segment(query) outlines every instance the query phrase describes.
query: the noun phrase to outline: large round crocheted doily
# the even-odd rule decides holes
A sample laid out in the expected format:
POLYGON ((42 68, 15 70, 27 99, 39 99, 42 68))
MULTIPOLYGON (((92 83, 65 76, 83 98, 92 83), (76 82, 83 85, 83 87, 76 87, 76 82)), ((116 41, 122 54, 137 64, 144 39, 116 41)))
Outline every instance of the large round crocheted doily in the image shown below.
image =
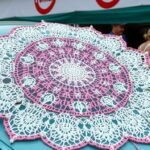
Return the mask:
POLYGON ((30 140, 39 138, 52 147, 56 149, 76 149, 89 144, 100 148, 113 150, 117 149, 129 140, 145 143, 150 143, 150 126, 149 122, 150 116, 150 72, 148 64, 148 54, 139 52, 127 47, 122 38, 109 35, 104 35, 96 31, 92 28, 77 28, 60 24, 41 23, 34 26, 26 27, 20 27, 16 28, 7 36, 0 37, 0 117, 4 119, 5 128, 10 137, 10 141, 13 142, 16 140, 30 140))

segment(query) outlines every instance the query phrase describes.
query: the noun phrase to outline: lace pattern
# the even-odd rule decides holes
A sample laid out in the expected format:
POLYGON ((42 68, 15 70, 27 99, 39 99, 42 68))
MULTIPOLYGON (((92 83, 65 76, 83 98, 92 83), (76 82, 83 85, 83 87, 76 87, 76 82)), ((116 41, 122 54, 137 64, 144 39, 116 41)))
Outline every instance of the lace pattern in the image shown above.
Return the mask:
POLYGON ((22 27, 16 28, 7 36, 0 37, 0 117, 4 118, 4 122, 5 128, 10 137, 11 142, 18 140, 30 140, 39 138, 51 147, 58 149, 76 149, 89 144, 100 148, 113 150, 117 149, 129 140, 145 143, 150 143, 150 127, 149 123, 150 115, 150 94, 148 89, 150 88, 150 72, 146 53, 142 53, 127 47, 121 37, 117 37, 109 35, 104 35, 91 28, 77 28, 66 25, 50 23, 41 23, 31 27, 22 27))

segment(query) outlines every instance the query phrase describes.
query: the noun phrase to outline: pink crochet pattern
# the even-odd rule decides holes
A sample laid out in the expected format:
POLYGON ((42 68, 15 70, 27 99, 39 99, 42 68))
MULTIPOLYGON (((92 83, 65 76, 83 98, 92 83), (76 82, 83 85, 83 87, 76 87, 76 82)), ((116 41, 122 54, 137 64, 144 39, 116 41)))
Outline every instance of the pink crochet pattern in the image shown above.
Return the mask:
POLYGON ((132 89, 131 84, 128 73, 125 67, 123 66, 107 53, 106 54, 95 47, 89 44, 85 44, 82 42, 72 39, 48 38, 43 40, 35 42, 30 45, 16 57, 14 77, 16 82, 23 90, 25 94, 28 98, 34 102, 43 105, 47 109, 56 112, 60 113, 62 112, 72 114, 78 116, 87 116, 104 113, 109 113, 126 104, 130 95, 132 89), (25 85, 26 78, 30 78, 34 78, 36 83, 32 88, 28 87, 32 85, 25 85), (124 92, 120 92, 112 87, 116 84, 120 84, 125 85, 124 92), (112 98, 112 103, 110 104, 105 103, 105 99, 110 97, 112 98), (43 44, 47 46, 42 52, 40 46, 38 46, 43 44), (81 46, 78 51, 77 46, 81 46), (33 58, 30 62, 29 57, 33 58), (28 62, 24 61, 28 58, 28 62), (115 68, 116 66, 116 70, 112 70, 115 68), (79 109, 77 105, 80 105, 79 109))
POLYGON ((92 28, 77 28, 62 24, 48 23, 41 23, 34 26, 24 27, 20 27, 13 29, 9 35, 0 37, 0 113, 0 117, 4 119, 4 125, 6 130, 10 137, 10 141, 13 142, 16 140, 30 140, 39 138, 51 147, 59 150, 61 149, 65 150, 78 149, 89 144, 100 148, 113 150, 117 149, 129 140, 145 143, 150 143, 150 127, 149 123, 150 115, 150 82, 149 55, 127 47, 121 37, 117 37, 110 35, 104 35, 92 28))

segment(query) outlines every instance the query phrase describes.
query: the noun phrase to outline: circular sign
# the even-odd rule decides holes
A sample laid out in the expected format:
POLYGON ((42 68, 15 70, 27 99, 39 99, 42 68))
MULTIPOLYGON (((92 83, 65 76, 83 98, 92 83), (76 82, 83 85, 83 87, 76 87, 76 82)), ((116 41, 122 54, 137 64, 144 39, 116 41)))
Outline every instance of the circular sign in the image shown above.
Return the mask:
POLYGON ((104 1, 106 0, 96 0, 97 3, 103 8, 108 9, 113 7, 117 4, 119 4, 117 3, 121 0, 112 0, 109 2, 104 1))
POLYGON ((47 14, 51 11, 54 6, 56 2, 56 0, 34 0, 35 6, 38 12, 43 15, 47 14), (49 4, 47 8, 43 8, 41 5, 41 3, 45 3, 43 2, 49 2, 49 4))

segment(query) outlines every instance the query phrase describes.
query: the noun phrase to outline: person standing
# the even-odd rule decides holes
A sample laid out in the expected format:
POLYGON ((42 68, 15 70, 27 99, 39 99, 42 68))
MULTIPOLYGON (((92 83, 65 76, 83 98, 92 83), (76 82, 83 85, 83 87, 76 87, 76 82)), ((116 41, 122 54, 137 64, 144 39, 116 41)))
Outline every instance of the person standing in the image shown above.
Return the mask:
POLYGON ((145 42, 141 44, 138 48, 139 50, 144 51, 149 53, 150 56, 150 28, 144 35, 145 42))
POLYGON ((123 24, 114 24, 113 26, 112 24, 112 29, 110 33, 109 34, 113 35, 122 36, 123 40, 127 43, 127 39, 125 35, 124 36, 125 25, 123 24))

